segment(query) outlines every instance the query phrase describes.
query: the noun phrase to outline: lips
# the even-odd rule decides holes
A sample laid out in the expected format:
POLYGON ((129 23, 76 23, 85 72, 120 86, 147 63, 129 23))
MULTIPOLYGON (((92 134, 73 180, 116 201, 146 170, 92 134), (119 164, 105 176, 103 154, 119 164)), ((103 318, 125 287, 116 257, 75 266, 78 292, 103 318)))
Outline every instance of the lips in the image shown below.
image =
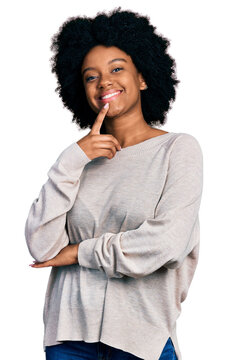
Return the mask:
POLYGON ((99 97, 96 99, 100 102, 105 103, 113 100, 121 94, 123 90, 112 90, 108 91, 104 93, 99 97), (107 96, 108 94, 108 97, 103 99, 102 98, 103 96, 107 96))

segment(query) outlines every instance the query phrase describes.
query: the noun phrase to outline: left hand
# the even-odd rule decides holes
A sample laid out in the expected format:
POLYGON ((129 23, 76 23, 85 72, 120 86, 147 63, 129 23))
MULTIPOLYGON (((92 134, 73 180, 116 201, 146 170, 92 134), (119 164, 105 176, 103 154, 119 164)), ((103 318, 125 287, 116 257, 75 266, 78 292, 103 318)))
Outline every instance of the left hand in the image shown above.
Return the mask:
POLYGON ((56 267, 61 266, 70 265, 78 263, 78 252, 79 242, 78 244, 74 244, 68 245, 61 250, 55 257, 49 260, 42 262, 40 262, 34 261, 34 264, 30 264, 31 267, 37 268, 53 266, 56 267))

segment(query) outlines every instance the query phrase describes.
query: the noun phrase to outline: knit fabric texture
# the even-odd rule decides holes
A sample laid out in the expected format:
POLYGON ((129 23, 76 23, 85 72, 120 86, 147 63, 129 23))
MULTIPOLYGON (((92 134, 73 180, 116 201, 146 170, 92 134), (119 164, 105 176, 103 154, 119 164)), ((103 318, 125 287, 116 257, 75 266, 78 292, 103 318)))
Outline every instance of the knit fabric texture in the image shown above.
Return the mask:
POLYGON ((28 248, 33 258, 41 262, 53 258, 63 248, 69 244, 79 243, 77 264, 51 268, 45 299, 43 314, 44 326, 44 347, 61 343, 65 340, 83 340, 87 342, 101 342, 130 353, 145 360, 158 360, 169 337, 173 342, 178 360, 182 358, 177 338, 176 321, 181 312, 181 304, 186 298, 198 263, 200 234, 199 214, 203 185, 203 155, 198 140, 190 134, 169 132, 117 151, 113 158, 99 157, 91 160, 76 142, 67 147, 59 156, 48 172, 48 179, 41 189, 38 197, 32 203, 25 226, 25 236, 28 248))

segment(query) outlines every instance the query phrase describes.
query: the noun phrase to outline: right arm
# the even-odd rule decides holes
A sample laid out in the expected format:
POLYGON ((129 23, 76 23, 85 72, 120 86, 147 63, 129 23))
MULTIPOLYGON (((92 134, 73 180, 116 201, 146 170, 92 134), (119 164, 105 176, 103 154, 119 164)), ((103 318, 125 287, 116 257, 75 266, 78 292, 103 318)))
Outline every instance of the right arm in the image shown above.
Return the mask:
POLYGON ((89 134, 78 141, 73 143, 63 151, 48 172, 48 180, 42 187, 39 196, 32 203, 25 226, 25 236, 28 248, 33 258, 38 262, 44 262, 53 258, 65 247, 70 243, 66 229, 66 214, 72 207, 74 203, 79 189, 80 181, 80 177, 85 165, 93 159, 100 156, 104 156, 111 158, 116 155, 117 148, 119 149, 120 145, 116 138, 111 135, 100 135, 100 128, 107 112, 108 108, 102 108, 97 117, 89 134))
POLYGON ((77 195, 80 183, 80 176, 85 165, 91 160, 76 142, 74 142, 62 152, 54 164, 50 169, 47 174, 49 178, 42 187, 38 197, 33 202, 30 208, 27 220, 25 226, 25 236, 29 252, 36 261, 42 262, 50 259, 57 255, 59 251, 69 244, 69 240, 66 229, 66 214, 72 207, 77 195))

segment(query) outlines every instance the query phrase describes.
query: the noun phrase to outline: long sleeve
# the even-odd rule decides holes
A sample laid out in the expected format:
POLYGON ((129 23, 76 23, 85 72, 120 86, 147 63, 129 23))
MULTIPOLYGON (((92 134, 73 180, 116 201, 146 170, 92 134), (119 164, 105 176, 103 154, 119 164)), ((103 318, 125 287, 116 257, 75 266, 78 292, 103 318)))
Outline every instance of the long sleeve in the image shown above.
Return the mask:
POLYGON ((167 174, 160 198, 156 205, 155 212, 151 217, 146 219, 138 228, 131 230, 115 234, 110 232, 105 233, 98 237, 84 240, 80 243, 78 251, 78 261, 81 266, 102 271, 106 273, 107 277, 113 277, 120 278, 125 275, 130 277, 137 278, 143 277, 152 273, 163 266, 169 269, 174 269, 179 267, 187 256, 199 242, 199 211, 203 186, 203 156, 201 148, 197 140, 189 134, 185 134, 176 138, 171 147, 167 174))
POLYGON ((57 255, 61 249, 68 245, 69 240, 66 228, 66 213, 72 208, 78 192, 80 181, 80 176, 84 167, 90 160, 85 153, 75 141, 63 151, 48 172, 48 180, 42 187, 38 197, 32 203, 25 226, 25 236, 28 248, 33 258, 38 261, 42 262, 50 259, 57 255))

